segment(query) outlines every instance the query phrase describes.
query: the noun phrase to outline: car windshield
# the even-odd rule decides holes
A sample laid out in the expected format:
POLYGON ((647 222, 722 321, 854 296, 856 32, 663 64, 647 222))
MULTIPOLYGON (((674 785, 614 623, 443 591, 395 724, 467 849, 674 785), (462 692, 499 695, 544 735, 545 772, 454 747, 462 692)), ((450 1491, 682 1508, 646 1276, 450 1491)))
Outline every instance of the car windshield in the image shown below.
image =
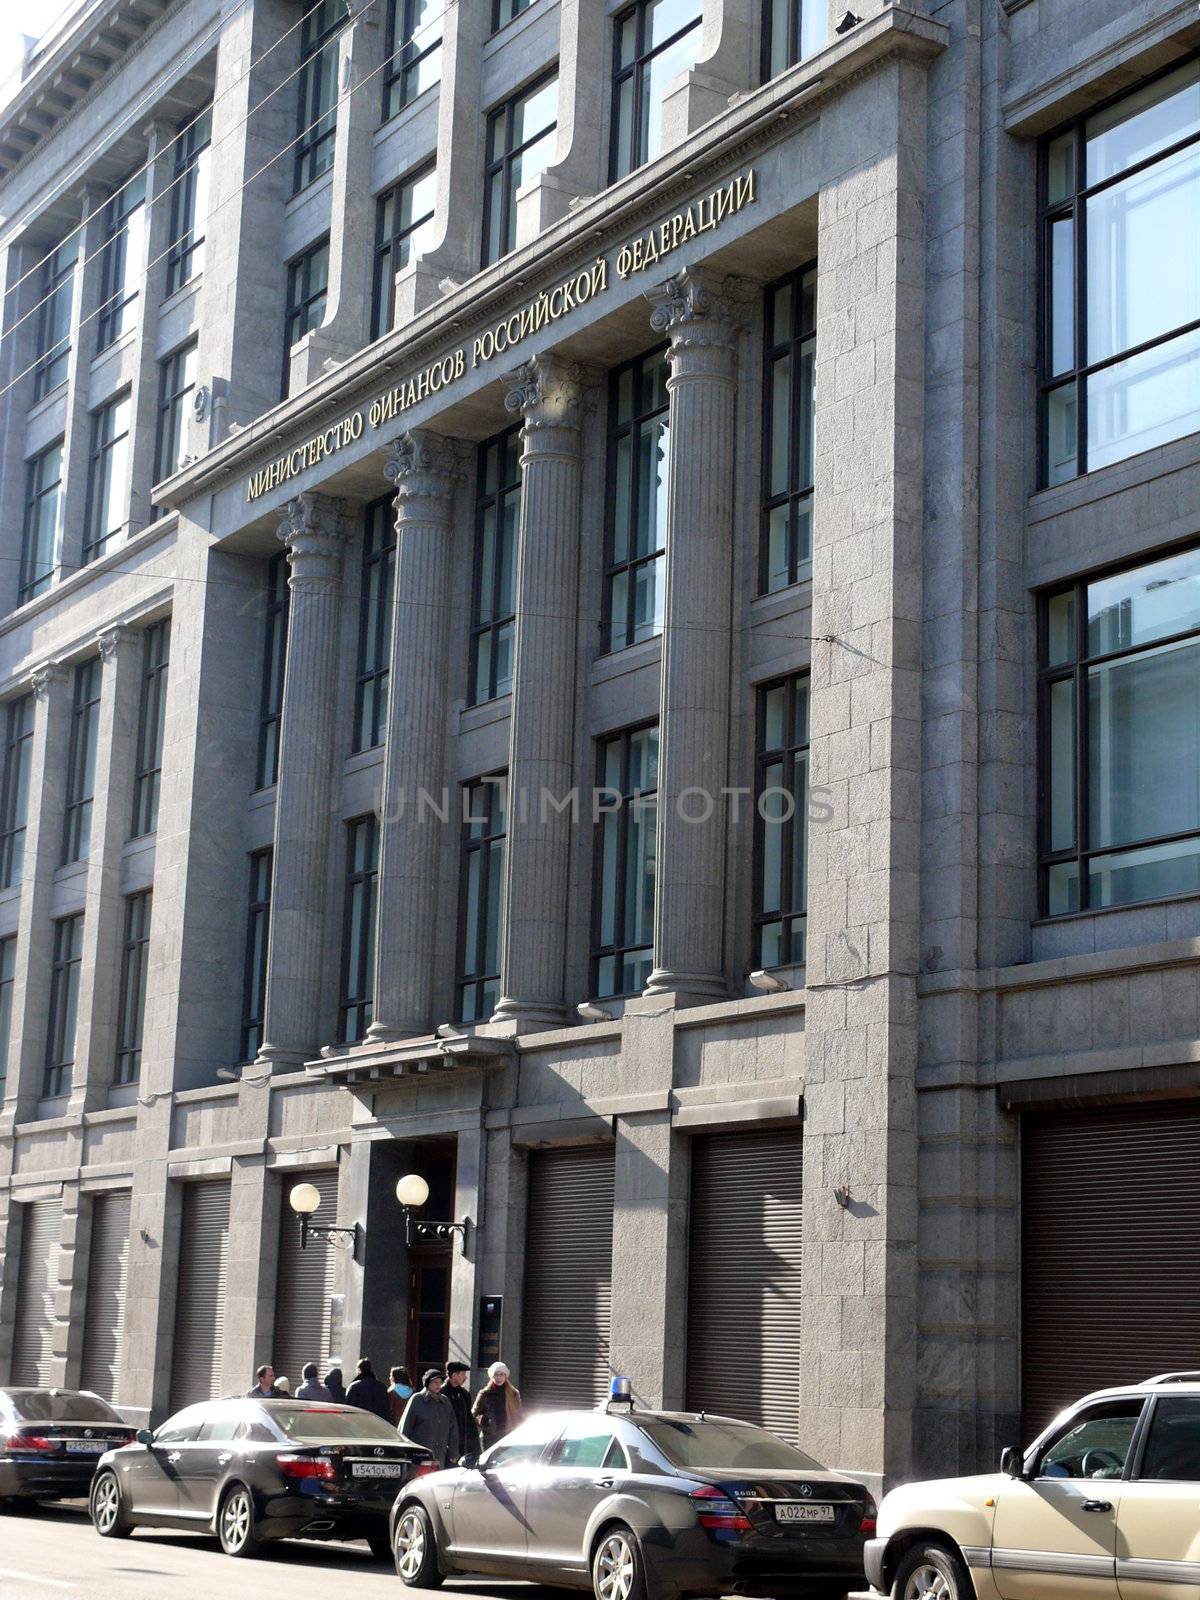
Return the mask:
POLYGON ((640 1428, 671 1463, 680 1468, 692 1470, 824 1470, 819 1462, 764 1430, 747 1424, 712 1422, 662 1421, 639 1423, 640 1428))
POLYGON ((271 1407, 269 1413, 271 1422, 291 1440, 312 1444, 363 1440, 396 1444, 401 1442, 396 1428, 370 1413, 354 1408, 331 1410, 315 1407, 271 1407))
POLYGON ((51 1391, 16 1391, 9 1391, 9 1398, 17 1417, 24 1421, 55 1422, 119 1423, 123 1420, 116 1411, 99 1397, 92 1394, 51 1391))

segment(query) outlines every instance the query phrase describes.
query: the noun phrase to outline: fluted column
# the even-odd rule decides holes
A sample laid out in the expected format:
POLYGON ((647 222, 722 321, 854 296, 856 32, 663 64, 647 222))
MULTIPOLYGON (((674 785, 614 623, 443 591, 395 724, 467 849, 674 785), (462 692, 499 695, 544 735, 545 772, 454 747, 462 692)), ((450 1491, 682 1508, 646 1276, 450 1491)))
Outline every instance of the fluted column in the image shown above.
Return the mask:
POLYGON ((509 809, 506 869, 506 906, 501 949, 501 995, 494 1017, 550 1027, 565 1020, 564 950, 571 843, 575 824, 562 803, 574 785, 576 625, 581 477, 582 370, 552 357, 541 355, 522 367, 506 400, 508 410, 522 413, 522 490, 517 559, 516 639, 510 728, 509 809))
POLYGON ((724 973, 724 883, 730 706, 734 430, 737 342, 741 323, 727 287, 703 272, 685 270, 649 293, 654 329, 669 334, 669 439, 664 624, 661 667, 654 963, 646 993, 674 993, 682 1000, 718 997, 728 993, 724 973))
POLYGON ((388 708, 383 788, 374 1017, 367 1039, 382 1041, 428 1032, 432 1024, 434 948, 441 840, 435 809, 419 800, 424 791, 438 804, 444 780, 448 674, 447 645, 451 630, 451 530, 454 495, 460 474, 453 445, 433 433, 406 433, 395 445, 385 472, 395 486, 396 543, 388 708))
POLYGON ((334 795, 333 780, 338 743, 337 704, 338 635, 345 528, 341 501, 307 492, 290 502, 279 530, 289 561, 290 615, 282 711, 275 821, 273 875, 264 1033, 259 1061, 296 1064, 315 1055, 322 1033, 321 1001, 325 992, 326 908, 334 795))

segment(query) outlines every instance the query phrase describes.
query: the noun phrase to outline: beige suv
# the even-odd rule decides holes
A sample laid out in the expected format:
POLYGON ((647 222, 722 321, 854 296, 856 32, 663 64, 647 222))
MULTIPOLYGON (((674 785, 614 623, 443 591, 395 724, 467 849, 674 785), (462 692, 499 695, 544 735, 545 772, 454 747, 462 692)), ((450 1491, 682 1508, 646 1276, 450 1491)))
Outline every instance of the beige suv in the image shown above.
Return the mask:
POLYGON ((879 1509, 877 1537, 866 1545, 866 1570, 873 1585, 897 1600, 1200 1600, 1200 1372, 1166 1373, 1142 1384, 1094 1393, 1057 1418, 1027 1451, 1005 1450, 999 1474, 910 1484, 887 1493, 879 1509))

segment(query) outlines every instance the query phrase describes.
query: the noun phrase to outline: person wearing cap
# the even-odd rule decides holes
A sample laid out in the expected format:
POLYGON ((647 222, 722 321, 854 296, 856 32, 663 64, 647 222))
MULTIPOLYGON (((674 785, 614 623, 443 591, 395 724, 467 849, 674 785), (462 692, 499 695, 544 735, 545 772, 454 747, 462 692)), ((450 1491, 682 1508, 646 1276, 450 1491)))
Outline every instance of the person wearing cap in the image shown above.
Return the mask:
POLYGON ((479 1391, 472 1408, 472 1414, 479 1426, 483 1447, 487 1448, 516 1427, 522 1419, 523 1413, 520 1393, 509 1380, 509 1368, 502 1362, 496 1361, 488 1369, 489 1383, 479 1391))
POLYGON ((448 1362, 446 1366, 446 1384, 443 1393, 450 1403, 455 1416, 455 1431, 451 1440, 450 1461, 455 1462, 465 1455, 477 1456, 481 1448, 478 1426, 472 1414, 469 1395, 466 1387, 470 1372, 469 1366, 460 1362, 448 1362))
POLYGON ((443 1374, 439 1369, 428 1369, 423 1376, 420 1390, 413 1394, 406 1405, 399 1427, 400 1433, 413 1442, 423 1446, 431 1452, 436 1467, 440 1469, 448 1465, 455 1426, 455 1415, 449 1400, 442 1394, 443 1374))

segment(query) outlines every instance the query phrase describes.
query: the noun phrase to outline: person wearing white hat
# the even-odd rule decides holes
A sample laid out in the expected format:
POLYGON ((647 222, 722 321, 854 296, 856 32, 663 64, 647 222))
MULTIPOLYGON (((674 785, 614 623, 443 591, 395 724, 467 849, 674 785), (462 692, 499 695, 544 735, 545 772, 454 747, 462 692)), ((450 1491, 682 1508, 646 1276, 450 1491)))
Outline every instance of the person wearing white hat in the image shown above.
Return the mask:
POLYGON ((523 1411, 520 1393, 510 1381, 508 1366, 498 1360, 488 1368, 489 1382, 478 1392, 471 1412, 479 1425, 483 1447, 487 1448, 515 1428, 522 1419, 523 1411))

